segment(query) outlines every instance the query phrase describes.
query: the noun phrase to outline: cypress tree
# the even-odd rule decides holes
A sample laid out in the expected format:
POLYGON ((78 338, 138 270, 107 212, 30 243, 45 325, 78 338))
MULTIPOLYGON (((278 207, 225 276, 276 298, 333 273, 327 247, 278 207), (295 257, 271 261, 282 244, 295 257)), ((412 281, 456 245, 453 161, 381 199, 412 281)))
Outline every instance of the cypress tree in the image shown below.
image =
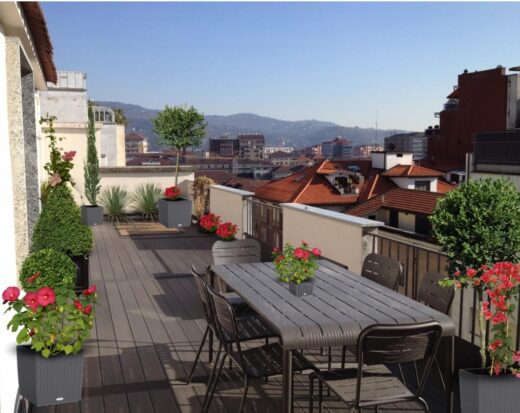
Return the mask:
POLYGON ((92 107, 89 104, 88 111, 88 120, 87 143, 87 159, 84 165, 84 189, 85 195, 92 206, 97 206, 97 195, 99 194, 100 190, 99 164, 95 142, 94 116, 93 115, 92 107))

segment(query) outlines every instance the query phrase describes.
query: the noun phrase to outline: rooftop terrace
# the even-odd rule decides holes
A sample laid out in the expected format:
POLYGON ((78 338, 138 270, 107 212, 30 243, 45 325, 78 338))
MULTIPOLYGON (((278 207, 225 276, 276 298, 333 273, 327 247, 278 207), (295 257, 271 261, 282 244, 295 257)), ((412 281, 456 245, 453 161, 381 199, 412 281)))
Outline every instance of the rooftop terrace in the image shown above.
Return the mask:
MULTIPOLYGON (((96 324, 85 350, 84 390, 81 403, 34 409, 33 412, 44 413, 80 412, 85 413, 144 412, 200 412, 210 367, 207 363, 207 354, 203 353, 203 363, 199 363, 192 386, 186 385, 185 381, 205 328, 204 317, 189 270, 191 263, 201 267, 212 263, 211 248, 215 238, 199 234, 189 227, 183 235, 163 235, 121 236, 112 224, 94 227, 95 247, 90 259, 91 281, 97 285, 99 293, 96 324)), ((281 408, 281 380, 275 377, 267 383, 259 380, 253 381, 246 407, 247 412, 279 412, 281 408)), ((238 410, 243 382, 235 370, 226 369, 224 378, 220 381, 211 411, 232 413, 238 410)), ((308 378, 306 373, 296 376, 295 393, 295 412, 307 412, 308 378)), ((433 373, 427 391, 428 400, 434 412, 443 412, 442 399, 436 377, 433 373)), ((413 404, 401 404, 393 408, 386 408, 387 412, 422 411, 413 404)), ((311 356, 315 361, 326 363, 326 358, 317 352, 311 356)), ((345 406, 326 403, 328 413, 345 406)))

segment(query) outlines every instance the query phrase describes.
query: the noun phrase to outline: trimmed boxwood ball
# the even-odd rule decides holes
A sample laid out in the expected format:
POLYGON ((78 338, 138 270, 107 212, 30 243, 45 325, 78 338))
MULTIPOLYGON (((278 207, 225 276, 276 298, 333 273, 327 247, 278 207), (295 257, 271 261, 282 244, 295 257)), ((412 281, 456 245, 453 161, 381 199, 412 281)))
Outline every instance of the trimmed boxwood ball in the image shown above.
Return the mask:
POLYGON ((76 264, 66 255, 52 249, 42 249, 29 255, 24 261, 21 269, 19 278, 22 285, 26 291, 36 290, 41 287, 46 286, 53 288, 64 286, 71 287, 75 284, 76 276, 76 264), (32 277, 32 282, 27 281, 32 277), (39 272, 41 273, 35 276, 39 272))
POLYGON ((92 230, 81 222, 80 210, 74 200, 69 188, 65 185, 61 184, 52 189, 44 206, 41 214, 35 227, 32 240, 32 251, 37 251, 43 249, 50 248, 64 253, 70 256, 84 256, 88 255, 92 248, 92 230))

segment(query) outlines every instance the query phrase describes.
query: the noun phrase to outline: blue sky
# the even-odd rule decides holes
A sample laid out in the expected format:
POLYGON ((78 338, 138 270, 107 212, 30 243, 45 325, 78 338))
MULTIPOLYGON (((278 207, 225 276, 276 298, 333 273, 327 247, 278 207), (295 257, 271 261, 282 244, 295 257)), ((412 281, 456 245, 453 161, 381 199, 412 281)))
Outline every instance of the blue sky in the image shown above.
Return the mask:
POLYGON ((520 44, 518 25, 520 3, 156 3, 42 3, 53 43, 56 63, 59 70, 87 71, 89 94, 94 100, 111 100, 137 104, 150 108, 161 108, 166 104, 192 104, 206 114, 227 114, 247 112, 289 120, 311 119, 328 120, 347 126, 373 127, 378 113, 379 128, 421 130, 435 122, 433 114, 439 110, 463 70, 482 70, 502 65, 506 67, 520 65, 516 45, 520 44))

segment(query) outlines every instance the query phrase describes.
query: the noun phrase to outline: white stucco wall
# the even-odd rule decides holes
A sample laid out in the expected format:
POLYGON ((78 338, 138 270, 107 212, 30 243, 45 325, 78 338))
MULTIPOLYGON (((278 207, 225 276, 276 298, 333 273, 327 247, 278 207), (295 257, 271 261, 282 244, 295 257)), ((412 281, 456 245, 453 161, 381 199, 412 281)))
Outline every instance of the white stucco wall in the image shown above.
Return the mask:
POLYGON ((381 152, 372 152, 371 155, 373 168, 382 169, 388 170, 397 165, 413 165, 413 153, 381 152))
POLYGON ((353 272, 360 273, 363 260, 367 254, 371 252, 372 242, 365 235, 369 233, 375 233, 378 227, 384 223, 354 216, 298 204, 282 204, 283 210, 283 237, 284 243, 289 243, 293 245, 299 245, 303 239, 312 247, 321 248, 323 256, 337 262, 348 266, 353 272))
POLYGON ((43 116, 49 115, 53 115, 57 117, 57 122, 62 123, 85 123, 88 121, 87 106, 87 91, 59 90, 48 90, 40 93, 40 98, 41 112, 43 116))
POLYGON ((437 178, 431 178, 427 177, 423 178, 404 178, 401 177, 397 178, 391 178, 393 182, 401 188, 410 189, 415 189, 415 182, 418 181, 426 181, 430 182, 430 191, 433 192, 437 192, 437 182, 438 182, 437 178))
POLYGON ((101 128, 100 131, 100 153, 98 154, 100 158, 100 166, 105 167, 110 167, 125 166, 126 164, 125 146, 124 139, 124 125, 110 124, 99 124, 101 128))

